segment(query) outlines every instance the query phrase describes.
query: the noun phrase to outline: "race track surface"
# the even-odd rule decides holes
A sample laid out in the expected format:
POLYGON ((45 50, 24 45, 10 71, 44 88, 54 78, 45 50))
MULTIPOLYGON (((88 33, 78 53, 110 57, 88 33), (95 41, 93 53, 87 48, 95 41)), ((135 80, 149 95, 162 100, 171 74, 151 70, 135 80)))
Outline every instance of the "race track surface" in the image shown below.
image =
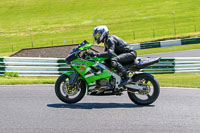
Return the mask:
POLYGON ((169 52, 161 53, 153 54, 139 55, 137 56, 146 57, 200 57, 200 49, 195 49, 193 50, 187 50, 181 51, 169 52))
POLYGON ((0 86, 0 132, 3 133, 55 133, 55 132, 62 133, 75 133, 79 132, 88 133, 105 132, 109 133, 134 132, 140 133, 149 132, 147 133, 180 132, 189 133, 193 132, 195 133, 200 132, 200 89, 170 88, 161 88, 161 92, 159 97, 156 102, 149 106, 139 106, 131 102, 125 91, 123 96, 108 96, 104 97, 88 96, 86 95, 80 103, 70 105, 63 103, 55 96, 54 89, 54 85, 8 85, 4 86, 0 86))

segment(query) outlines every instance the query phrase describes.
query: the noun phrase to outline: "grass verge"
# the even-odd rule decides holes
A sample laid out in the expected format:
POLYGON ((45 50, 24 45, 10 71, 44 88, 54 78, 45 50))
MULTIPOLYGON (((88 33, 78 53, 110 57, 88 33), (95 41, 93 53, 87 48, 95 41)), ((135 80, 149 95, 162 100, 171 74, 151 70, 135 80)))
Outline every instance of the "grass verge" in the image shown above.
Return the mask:
POLYGON ((54 84, 57 78, 58 77, 0 77, 0 85, 9 85, 24 84, 54 84))
POLYGON ((187 87, 196 88, 200 88, 200 74, 154 74, 154 75, 160 84, 160 86, 165 87, 163 86, 168 87, 187 87))
MULTIPOLYGON (((169 87, 167 86, 174 87, 185 87, 200 88, 200 74, 154 74, 154 75, 158 81, 161 87, 169 87)), ((0 85, 6 85, 23 84, 55 84, 57 77, 0 77, 0 85)))

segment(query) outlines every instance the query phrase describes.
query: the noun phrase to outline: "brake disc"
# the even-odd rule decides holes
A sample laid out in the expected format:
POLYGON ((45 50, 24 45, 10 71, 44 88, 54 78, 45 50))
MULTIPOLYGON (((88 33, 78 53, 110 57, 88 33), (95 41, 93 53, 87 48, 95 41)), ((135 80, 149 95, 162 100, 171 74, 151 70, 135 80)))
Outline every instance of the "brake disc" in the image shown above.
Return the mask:
POLYGON ((63 93, 68 96, 72 96, 76 95, 79 90, 76 88, 78 88, 76 84, 71 90, 70 88, 69 81, 68 81, 64 82, 64 83, 62 87, 63 93))

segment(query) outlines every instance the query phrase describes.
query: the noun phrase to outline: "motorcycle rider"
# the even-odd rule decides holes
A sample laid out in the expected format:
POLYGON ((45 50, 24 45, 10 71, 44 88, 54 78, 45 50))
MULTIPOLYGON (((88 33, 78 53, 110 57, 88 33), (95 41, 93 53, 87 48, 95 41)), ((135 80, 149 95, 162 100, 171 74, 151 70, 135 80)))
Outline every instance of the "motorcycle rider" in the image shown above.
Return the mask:
POLYGON ((93 36, 95 41, 97 44, 104 43, 105 50, 106 51, 102 53, 98 53, 88 52, 89 55, 94 57, 95 56, 103 58, 107 58, 111 59, 108 61, 110 61, 109 65, 114 68, 120 73, 122 77, 122 82, 121 80, 120 86, 122 86, 126 85, 129 80, 128 72, 126 70, 123 66, 123 64, 127 64, 135 61, 137 54, 135 50, 126 42, 120 38, 114 35, 109 35, 109 31, 107 27, 108 26, 101 25, 103 26, 98 26, 94 28, 93 32, 93 36), (117 55, 116 57, 112 57, 115 55, 117 55))

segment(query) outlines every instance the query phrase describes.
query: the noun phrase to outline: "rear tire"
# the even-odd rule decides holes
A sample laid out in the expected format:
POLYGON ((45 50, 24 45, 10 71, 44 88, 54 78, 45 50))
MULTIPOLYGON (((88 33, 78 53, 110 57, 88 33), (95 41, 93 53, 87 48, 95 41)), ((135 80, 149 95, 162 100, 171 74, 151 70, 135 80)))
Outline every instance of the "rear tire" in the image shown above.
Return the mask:
POLYGON ((75 86, 71 91, 69 88, 69 77, 65 75, 61 75, 57 80, 55 86, 55 92, 57 97, 62 101, 66 103, 70 104, 78 102, 84 97, 86 90, 86 86, 84 81, 82 80, 78 80, 75 86), (75 97, 72 97, 73 96, 75 97))
POLYGON ((148 105, 152 103, 158 98, 160 91, 160 87, 158 82, 152 75, 145 73, 138 75, 135 77, 133 77, 133 82, 134 82, 138 85, 143 86, 147 88, 147 90, 142 92, 141 90, 141 92, 135 91, 133 94, 132 90, 128 89, 128 95, 131 100, 135 103, 139 105, 148 105), (141 99, 144 97, 146 99, 141 99))

